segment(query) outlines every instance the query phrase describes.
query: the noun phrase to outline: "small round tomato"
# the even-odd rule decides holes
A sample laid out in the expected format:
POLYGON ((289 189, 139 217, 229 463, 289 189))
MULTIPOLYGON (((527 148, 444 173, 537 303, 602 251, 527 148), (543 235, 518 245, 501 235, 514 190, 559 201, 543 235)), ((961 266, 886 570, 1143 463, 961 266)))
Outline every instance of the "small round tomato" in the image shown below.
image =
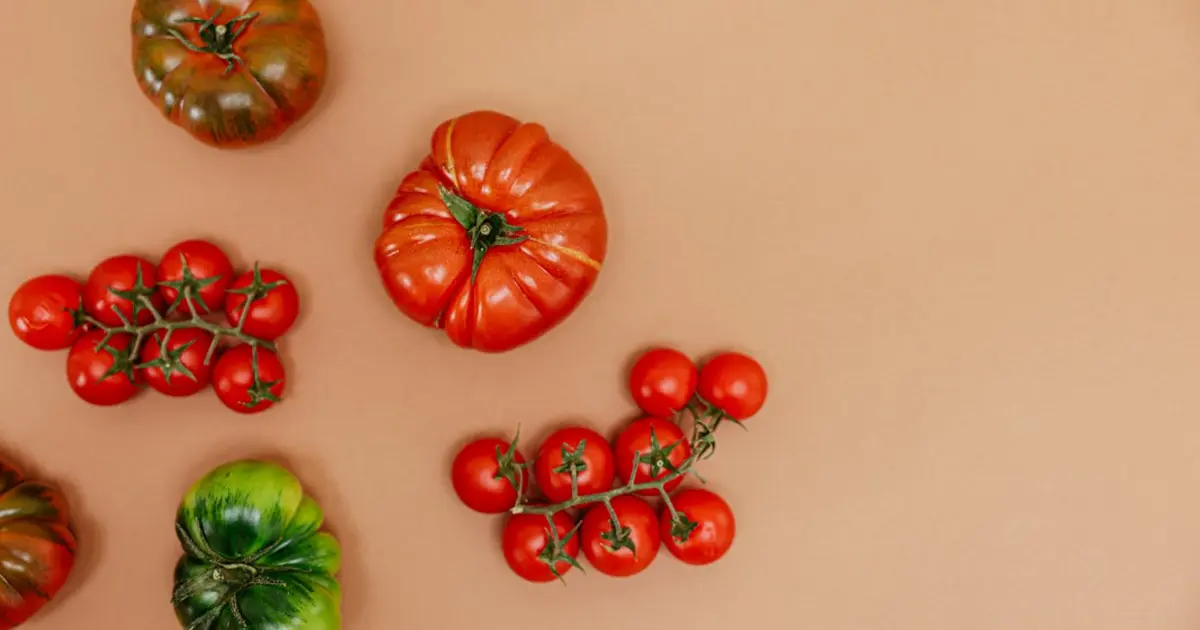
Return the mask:
POLYGON ((261 296, 251 304, 242 332, 246 334, 263 340, 274 340, 286 333, 294 323, 299 313, 299 298, 294 285, 283 274, 271 269, 258 270, 257 266, 254 271, 243 273, 229 287, 225 310, 227 318, 232 326, 239 326, 249 295, 261 296))
POLYGON ((615 474, 613 466, 613 453, 607 440, 594 430, 583 427, 568 427, 554 432, 541 445, 534 466, 535 477, 539 487, 548 500, 555 503, 566 501, 572 498, 572 484, 570 470, 573 465, 577 473, 579 495, 593 494, 611 489, 615 474))
POLYGON ((674 521, 668 508, 664 508, 661 524, 661 534, 664 545, 670 553, 687 564, 696 565, 710 564, 720 559, 732 546, 736 531, 736 522, 730 506, 720 497, 711 491, 701 489, 687 489, 672 498, 672 502, 681 519, 674 521))
POLYGON ((574 530, 575 524, 567 512, 557 512, 553 517, 560 549, 553 549, 549 520, 544 515, 523 513, 510 516, 505 524, 502 536, 502 547, 505 559, 511 569, 519 576, 528 581, 538 583, 550 582, 565 575, 571 568, 580 551, 580 541, 574 530))
POLYGON ((225 351, 217 361, 213 369, 212 383, 218 397, 225 406, 236 412, 250 414, 264 411, 280 400, 285 388, 285 374, 283 364, 275 352, 262 348, 257 349, 257 370, 254 359, 255 351, 250 345, 242 344, 225 351))
POLYGON ((227 287, 234 280, 232 264, 226 254, 216 245, 204 240, 187 240, 172 246, 162 258, 157 269, 158 290, 170 311, 191 315, 191 310, 185 297, 189 295, 199 314, 221 312, 225 304, 227 287))
POLYGON ((701 397, 731 418, 741 421, 751 417, 760 410, 764 403, 767 392, 767 380, 765 372, 759 363, 745 354, 731 352, 718 355, 709 360, 700 370, 698 390, 701 397))
POLYGON ((122 403, 132 398, 138 392, 138 381, 130 354, 132 336, 124 333, 114 335, 98 350, 97 346, 104 340, 105 332, 98 330, 93 330, 80 335, 68 353, 66 368, 66 374, 73 391, 84 401, 97 406, 109 406, 122 403))
POLYGON ((210 333, 200 328, 183 328, 172 332, 164 353, 162 342, 165 336, 164 331, 160 330, 144 343, 140 353, 140 368, 143 379, 155 390, 169 396, 180 397, 194 395, 208 386, 213 368, 204 361, 214 336, 210 333))
MULTIPOLYGON (((677 470, 691 455, 691 447, 680 428, 673 422, 661 418, 645 417, 631 423, 619 434, 614 444, 614 451, 619 481, 626 483, 634 472, 634 457, 638 459, 635 484, 658 480, 673 474, 672 468, 677 470)), ((664 485, 668 493, 679 487, 684 478, 680 476, 664 485)), ((644 496, 659 495, 657 490, 647 489, 638 492, 644 496)))
POLYGON ((584 517, 580 530, 582 551, 592 566, 602 573, 616 577, 627 577, 639 573, 651 564, 658 552, 661 544, 660 524, 654 509, 645 500, 629 495, 612 498, 611 505, 621 526, 621 531, 614 534, 611 514, 605 506, 597 505, 591 508, 584 517))
POLYGON ((505 441, 497 438, 482 438, 466 444, 456 456, 451 465, 452 484, 458 497, 467 507, 482 513, 503 513, 514 506, 518 495, 516 484, 529 484, 521 476, 527 473, 517 468, 526 461, 522 454, 505 441))
POLYGON ((148 298, 157 310, 162 311, 162 298, 156 290, 157 272, 153 264, 142 258, 130 255, 121 255, 109 258, 98 264, 91 272, 83 288, 83 304, 88 314, 107 326, 118 327, 125 325, 122 318, 138 325, 144 325, 154 321, 153 312, 146 306, 144 298, 148 298), (114 308, 122 314, 115 313, 114 308))
POLYGON ((16 336, 27 345, 40 350, 59 350, 69 348, 82 332, 82 286, 80 282, 65 275, 49 274, 30 279, 21 284, 11 297, 8 310, 10 325, 16 336))
POLYGON ((666 348, 657 348, 645 352, 635 363, 630 373, 629 386, 636 405, 648 414, 660 417, 671 417, 685 407, 696 391, 698 376, 697 368, 690 358, 678 350, 666 348))

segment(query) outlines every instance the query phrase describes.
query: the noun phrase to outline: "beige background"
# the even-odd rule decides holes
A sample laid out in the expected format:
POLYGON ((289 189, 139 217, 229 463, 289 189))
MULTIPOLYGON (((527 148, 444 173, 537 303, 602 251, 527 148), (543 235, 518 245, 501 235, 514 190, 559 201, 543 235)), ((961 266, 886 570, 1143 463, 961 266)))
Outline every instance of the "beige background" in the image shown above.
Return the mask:
POLYGON ((63 376, 64 354, 39 354, 0 334, 3 448, 38 473, 68 485, 86 545, 68 591, 29 630, 174 628, 168 597, 177 548, 171 525, 177 500, 194 478, 230 457, 283 456, 320 498, 345 546, 345 625, 347 629, 617 628, 654 618, 693 628, 1184 630, 1200 625, 1200 283, 1196 283, 1200 145, 1200 5, 1191 0, 570 0, 323 0, 333 64, 330 89, 305 126, 270 148, 237 154, 210 150, 162 121, 136 88, 127 55, 128 1, 8 2, 0 26, 3 253, 0 287, 49 270, 84 273, 102 257, 129 250, 153 256, 185 236, 217 238, 244 264, 257 258, 290 272, 303 291, 305 314, 286 344, 292 387, 285 405, 252 420, 224 412, 210 393, 184 403, 148 395, 117 409, 92 409, 73 398, 63 376), (498 551, 498 525, 457 505, 445 474, 452 451, 470 434, 525 425, 528 448, 552 426, 576 418, 610 430, 632 414, 620 380, 633 351, 657 341, 698 353, 736 346, 762 358, 775 388, 750 433, 733 432, 704 471, 735 508, 741 530, 731 555, 709 569, 687 569, 666 556, 628 582, 575 574, 570 587, 526 585, 510 575, 498 551), (423 155, 436 122, 482 106, 541 121, 591 169, 611 213, 611 256, 595 292, 565 325, 532 346, 500 357, 470 354, 401 318, 379 287, 370 254, 380 212, 403 173, 423 155))

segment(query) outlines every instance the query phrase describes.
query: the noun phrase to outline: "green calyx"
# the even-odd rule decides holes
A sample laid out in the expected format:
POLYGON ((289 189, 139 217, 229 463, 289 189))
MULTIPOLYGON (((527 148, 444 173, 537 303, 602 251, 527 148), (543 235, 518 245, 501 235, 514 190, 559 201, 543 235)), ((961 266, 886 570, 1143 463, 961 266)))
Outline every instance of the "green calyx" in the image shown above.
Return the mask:
POLYGON ((549 541, 538 557, 540 561, 547 564, 551 573, 561 581, 565 581, 558 568, 558 564, 565 563, 581 571, 586 572, 579 562, 566 551, 569 542, 578 534, 581 524, 577 524, 563 538, 558 536, 557 525, 554 521, 552 515, 546 515, 548 526, 549 541))
POLYGON ((203 45, 198 45, 174 28, 168 28, 167 32, 190 50, 194 52, 211 54, 227 62, 226 74, 232 71, 237 63, 242 63, 242 59, 234 52, 233 45, 244 32, 251 21, 258 17, 258 12, 245 14, 219 25, 217 21, 224 7, 220 7, 207 19, 191 17, 178 20, 179 23, 194 24, 198 25, 196 33, 203 45))
POLYGON ((211 309, 205 302, 202 295, 202 289, 218 281, 222 277, 218 275, 207 278, 196 278, 192 272, 184 255, 180 252, 180 258, 182 262, 182 277, 176 281, 165 281, 158 284, 176 290, 176 298, 166 311, 168 315, 177 311, 179 307, 185 303, 185 296, 190 295, 194 301, 189 308, 199 305, 202 313, 210 313, 211 309))
POLYGON ((660 445, 653 428, 651 428, 649 437, 650 443, 650 449, 645 455, 641 455, 638 459, 639 464, 648 464, 650 468, 649 472, 650 478, 656 478, 666 470, 675 473, 679 472, 675 465, 670 461, 670 453, 682 443, 682 439, 665 446, 660 445))
POLYGON ((672 537, 680 543, 686 542, 690 537, 693 531, 698 527, 698 523, 693 521, 683 514, 676 514, 672 519, 670 531, 672 537))
POLYGON ((280 398, 271 391, 272 388, 280 383, 280 380, 270 381, 263 381, 260 374, 258 358, 258 346, 252 347, 252 362, 253 384, 247 391, 248 400, 242 403, 248 408, 252 408, 263 402, 280 402, 280 398))
POLYGON ((477 207, 466 199, 452 192, 439 184, 439 192, 442 200, 453 217, 466 231, 473 254, 473 260, 471 281, 474 282, 485 255, 493 247, 519 244, 530 238, 523 233, 523 228, 509 224, 503 213, 489 212, 477 207))
POLYGON ((161 370, 167 383, 171 383, 173 377, 178 374, 193 381, 197 380, 195 374, 182 362, 182 356, 185 351, 196 342, 189 341, 176 348, 172 349, 168 347, 169 336, 164 335, 160 347, 160 353, 159 357, 151 361, 137 365, 136 368, 140 369, 157 368, 161 370))

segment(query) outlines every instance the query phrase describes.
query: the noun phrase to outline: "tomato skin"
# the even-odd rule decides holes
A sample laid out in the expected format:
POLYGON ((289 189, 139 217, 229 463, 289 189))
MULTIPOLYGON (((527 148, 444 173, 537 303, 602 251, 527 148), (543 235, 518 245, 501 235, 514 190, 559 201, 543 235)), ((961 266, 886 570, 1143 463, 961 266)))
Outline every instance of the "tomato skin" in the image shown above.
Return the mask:
MULTIPOLYGON (((284 274, 272 269, 262 269, 260 272, 263 285, 281 283, 251 305, 242 331, 248 335, 265 340, 274 340, 286 333, 296 321, 299 311, 299 298, 295 286, 284 274)), ((225 312, 230 325, 235 327, 240 323, 248 295, 229 292, 225 307, 225 312)), ((229 291, 244 289, 253 285, 255 280, 254 271, 242 273, 229 287, 229 291)))
POLYGON ((591 565, 603 574, 615 577, 628 577, 638 574, 651 564, 657 555, 661 545, 660 523, 656 511, 645 501, 632 495, 622 495, 612 499, 611 504, 622 526, 630 529, 630 539, 635 547, 634 551, 622 546, 614 552, 611 542, 602 538, 602 534, 613 532, 611 517, 604 505, 597 505, 589 509, 582 522, 580 533, 582 551, 591 565))
POLYGON ((661 518, 661 533, 663 544, 670 553, 687 564, 699 566, 713 563, 723 557, 733 544, 736 532, 736 522, 730 506, 719 495, 704 489, 688 489, 681 492, 671 499, 678 512, 698 524, 685 541, 681 542, 672 535, 671 514, 665 506, 661 518))
MULTIPOLYGON (((509 443, 497 438, 481 438, 464 446, 455 457, 451 467, 452 484, 458 497, 469 508, 481 513, 494 514, 506 512, 516 504, 517 491, 505 476, 496 477, 501 468, 496 456, 497 448, 502 455, 509 452, 509 443)), ((513 453, 514 462, 521 465, 526 461, 519 450, 513 453)))
POLYGON ((174 311, 187 315, 192 314, 187 302, 181 298, 179 288, 168 284, 184 281, 185 260, 189 275, 204 284, 191 297, 200 314, 223 312, 226 296, 225 290, 234 279, 232 265, 226 254, 216 245, 204 240, 188 240, 173 245, 164 255, 157 268, 158 290, 167 306, 174 305, 174 311))
MULTIPOLYGON (((510 568, 520 577, 533 583, 545 583, 557 579, 547 563, 542 561, 539 556, 551 542, 549 526, 549 522, 544 515, 523 513, 510 516, 505 524, 502 536, 502 547, 505 559, 510 568)), ((575 526, 574 522, 565 511, 554 514, 553 519, 559 540, 564 540, 575 526)), ((577 558, 580 551, 579 536, 573 536, 565 545, 564 552, 572 558, 577 558)), ((572 567, 568 562, 560 561, 555 566, 560 576, 566 574, 572 567)))
POLYGON ((612 450, 607 440, 594 430, 584 427, 567 427, 554 432, 541 444, 534 466, 534 473, 538 486, 549 501, 557 503, 569 500, 573 493, 570 472, 554 472, 564 461, 562 450, 564 446, 571 452, 575 451, 580 443, 585 441, 582 459, 585 469, 578 473, 578 495, 592 494, 610 490, 615 476, 612 450))
MULTIPOLYGON (((633 473, 633 463, 635 452, 645 456, 651 452, 651 431, 661 448, 674 443, 679 442, 669 453, 667 459, 671 465, 678 467, 690 457, 692 450, 681 429, 671 421, 655 417, 644 417, 630 423, 617 437, 613 448, 618 474, 618 480, 626 484, 633 473)), ((669 469, 662 467, 658 473, 652 476, 652 463, 642 461, 637 466, 635 484, 661 479, 671 474, 669 469)), ((682 482, 685 477, 681 476, 667 483, 664 489, 669 493, 675 490, 682 482)), ((648 489, 637 492, 644 496, 656 496, 660 493, 656 490, 648 489)))
POLYGON ((767 377, 761 365, 752 358, 742 353, 731 352, 718 355, 707 361, 700 371, 698 390, 701 397, 733 419, 741 421, 749 418, 758 412, 764 404, 767 391, 767 377))
POLYGON ((49 351, 69 348, 84 330, 77 324, 76 314, 82 307, 82 285, 78 280, 64 275, 48 274, 29 279, 20 285, 10 299, 8 311, 10 325, 15 335, 26 344, 36 349, 49 351))
POLYGON ((228 150, 259 145, 277 138, 312 110, 323 90, 328 66, 326 42, 321 20, 309 0, 256 0, 252 2, 196 2, 192 0, 137 0, 132 13, 132 70, 145 96, 165 118, 207 145, 228 150), (169 33, 172 28, 197 48, 211 45, 200 36, 200 25, 182 21, 189 18, 204 20, 214 16, 213 4, 223 9, 207 30, 210 36, 219 29, 230 35, 220 50, 209 48, 210 52, 193 51, 169 33), (232 65, 217 56, 226 50, 237 56, 232 65))
POLYGON ((537 123, 524 123, 496 111, 473 111, 441 123, 432 134, 430 154, 404 178, 384 213, 383 230, 375 242, 374 258, 383 286, 399 311, 420 325, 441 329, 457 346, 489 353, 506 352, 540 338, 574 312, 594 286, 607 254, 608 227, 602 201, 588 172, 537 123), (527 241, 489 246, 473 279, 474 254, 466 228, 450 211, 439 187, 483 213, 502 216, 527 241))
POLYGON ((678 350, 667 348, 655 348, 642 354, 631 369, 629 387, 636 404, 648 414, 659 417, 671 417, 685 407, 695 393, 698 379, 698 370, 690 358, 678 350))
MULTIPOLYGON (((187 369, 195 378, 189 378, 186 374, 172 369, 169 379, 163 366, 141 368, 142 379, 155 390, 168 396, 179 397, 191 396, 201 391, 209 385, 213 368, 211 364, 205 365, 204 360, 214 336, 205 330, 197 328, 183 328, 173 332, 168 342, 168 350, 174 352, 183 348, 176 362, 187 369)), ((141 365, 157 361, 162 357, 162 347, 161 342, 165 334, 161 329, 144 342, 140 354, 141 365)))
POLYGON ((4 523, 0 524, 0 556, 5 559, 0 565, 0 583, 5 584, 5 595, 0 601, 0 630, 8 630, 22 625, 58 596, 75 567, 78 541, 73 528, 72 507, 58 486, 38 480, 25 478, 11 462, 0 460, 0 513, 4 514, 4 523))
MULTIPOLYGON (((217 361, 212 372, 212 385, 220 401, 228 408, 238 413, 253 414, 262 412, 273 406, 274 402, 270 400, 260 400, 252 404, 251 390, 254 384, 253 371, 253 351, 250 345, 242 344, 226 350, 217 361)), ((277 354, 261 347, 258 351, 258 365, 260 380, 264 383, 275 382, 267 389, 277 398, 282 397, 285 390, 286 381, 284 367, 277 354)))
POLYGON ((113 291, 126 291, 137 290, 147 296, 161 313, 163 305, 161 294, 154 290, 157 280, 156 266, 143 258, 130 255, 120 255, 106 259, 93 268, 83 288, 83 303, 87 313, 103 324, 112 327, 122 327, 124 322, 113 310, 114 306, 131 322, 144 326, 154 320, 153 313, 139 301, 136 305, 133 301, 116 295, 113 291), (136 286, 139 268, 141 272, 141 286, 136 286))
MULTIPOLYGON (((135 371, 131 379, 129 372, 133 372, 131 360, 129 364, 130 370, 105 377, 106 372, 116 363, 115 357, 106 349, 96 350, 96 346, 103 340, 104 331, 94 330, 80 335, 68 353, 66 368, 68 381, 76 395, 84 401, 97 406, 112 406, 128 401, 139 391, 139 380, 135 371)), ((128 352, 133 339, 131 335, 121 333, 111 337, 106 345, 117 351, 128 352)))

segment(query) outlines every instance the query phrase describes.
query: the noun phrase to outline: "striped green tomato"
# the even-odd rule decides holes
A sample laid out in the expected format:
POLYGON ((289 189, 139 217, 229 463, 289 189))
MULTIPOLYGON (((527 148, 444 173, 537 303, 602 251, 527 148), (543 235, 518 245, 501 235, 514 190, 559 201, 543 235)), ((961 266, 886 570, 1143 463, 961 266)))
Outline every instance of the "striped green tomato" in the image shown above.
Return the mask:
POLYGON ((338 630, 341 626, 341 590, 336 575, 340 567, 340 543, 328 532, 320 532, 324 514, 316 502, 305 494, 298 479, 287 469, 269 462, 247 460, 221 465, 199 480, 184 497, 177 514, 176 532, 185 553, 176 565, 173 601, 180 624, 188 630, 338 630))

